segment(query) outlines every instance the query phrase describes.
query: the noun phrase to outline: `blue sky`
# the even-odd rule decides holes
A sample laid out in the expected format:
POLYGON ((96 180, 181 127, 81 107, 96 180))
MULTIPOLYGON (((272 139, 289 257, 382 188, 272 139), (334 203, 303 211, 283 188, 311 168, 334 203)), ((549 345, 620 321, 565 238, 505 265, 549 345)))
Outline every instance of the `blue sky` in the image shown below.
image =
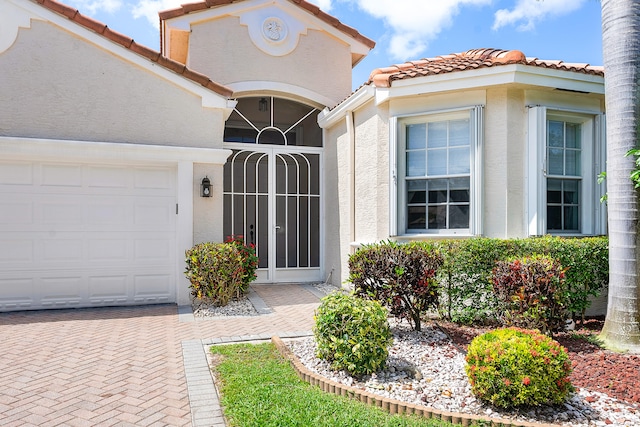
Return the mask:
MULTIPOLYGON (((530 56, 546 59, 602 65, 600 1, 596 0, 308 0, 375 41, 377 47, 354 69, 353 84, 354 88, 365 82, 373 69, 407 61, 479 48, 517 49, 530 56)), ((114 29, 153 49, 159 50, 158 11, 174 8, 180 4, 199 0, 61 0, 114 29)))

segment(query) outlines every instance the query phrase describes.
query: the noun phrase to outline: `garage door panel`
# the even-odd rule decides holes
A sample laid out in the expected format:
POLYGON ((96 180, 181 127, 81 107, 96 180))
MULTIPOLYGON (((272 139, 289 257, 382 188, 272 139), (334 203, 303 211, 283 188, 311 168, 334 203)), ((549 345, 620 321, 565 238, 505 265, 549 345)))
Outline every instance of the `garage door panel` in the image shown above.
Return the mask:
POLYGON ((62 187, 83 187, 83 167, 79 165, 65 164, 43 164, 41 167, 41 185, 45 187, 49 186, 62 187))
POLYGON ((78 225, 82 225, 84 216, 84 208, 81 203, 70 201, 65 202, 67 203, 57 202, 43 202, 40 206, 42 223, 46 225, 57 225, 55 224, 66 225, 71 224, 78 225))
POLYGON ((40 303, 43 307, 68 307, 78 306, 87 296, 87 285, 82 276, 78 275, 65 275, 52 277, 47 276, 42 278, 40 282, 41 287, 39 292, 41 296, 40 303))
POLYGON ((42 239, 42 256, 41 258, 45 263, 50 262, 54 263, 65 262, 70 262, 80 264, 83 262, 84 247, 83 240, 78 238, 79 239, 42 239))
POLYGON ((0 277, 0 294, 3 296, 0 299, 0 310, 14 310, 27 309, 34 306, 34 297, 37 290, 34 279, 30 278, 18 278, 12 277, 4 278, 0 277))
POLYGON ((173 249, 166 239, 148 238, 140 238, 135 240, 134 245, 134 256, 136 261, 141 262, 165 262, 171 259, 173 249))
POLYGON ((33 185, 34 179, 33 164, 28 162, 21 163, 7 162, 0 162, 0 186, 10 186, 14 185, 20 187, 33 185))
POLYGON ((132 178, 132 172, 129 168, 114 166, 94 166, 88 169, 86 182, 87 188, 100 188, 123 189, 129 188, 131 186, 132 178))
POLYGON ((87 261, 91 263, 109 262, 118 261, 127 263, 130 258, 132 252, 130 248, 131 244, 129 239, 125 238, 97 238, 87 242, 88 247, 87 256, 88 256, 87 261))
POLYGON ((4 224, 5 227, 11 225, 12 229, 14 224, 33 224, 33 203, 26 201, 15 202, 9 201, 0 201, 0 224, 4 224))
POLYGON ((161 203, 142 201, 137 203, 134 209, 134 215, 136 227, 151 228, 155 228, 158 226, 170 226, 174 223, 173 218, 175 215, 175 204, 171 205, 161 203))
POLYGON ((164 302, 169 301, 170 295, 170 290, 172 286, 172 275, 168 274, 149 274, 145 275, 136 275, 134 278, 134 301, 139 303, 164 302))
POLYGON ((89 277, 89 300, 92 305, 109 304, 124 304, 131 299, 129 292, 130 287, 128 283, 131 279, 125 275, 113 275, 111 276, 93 276, 89 277))
POLYGON ((6 162, 0 162, 0 311, 10 310, 174 302, 176 281, 176 173, 173 167, 126 166, 116 165, 80 165, 28 162, 6 162))
POLYGON ((135 170, 134 184, 134 188, 143 190, 154 189, 166 190, 174 188, 175 181, 162 170, 154 168, 139 168, 135 170))
POLYGON ((4 239, 0 240, 0 269, 4 270, 10 267, 16 262, 31 263, 34 259, 34 243, 32 239, 16 238, 14 239, 4 239))

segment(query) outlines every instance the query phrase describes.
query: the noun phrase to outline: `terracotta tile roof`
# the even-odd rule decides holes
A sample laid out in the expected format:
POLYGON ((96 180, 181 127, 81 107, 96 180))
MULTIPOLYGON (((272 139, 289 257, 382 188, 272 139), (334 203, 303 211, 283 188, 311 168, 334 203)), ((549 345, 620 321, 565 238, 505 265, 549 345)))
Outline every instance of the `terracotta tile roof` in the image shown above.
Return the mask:
POLYGON ((512 64, 519 64, 595 75, 604 76, 604 67, 591 66, 587 64, 576 64, 560 61, 540 60, 536 58, 528 58, 519 50, 475 49, 466 52, 441 56, 413 61, 374 70, 370 75, 367 85, 372 83, 377 87, 390 87, 393 81, 426 76, 430 76, 462 71, 512 64))
MULTIPOLYGON (((359 33, 356 29, 342 23, 336 18, 322 11, 319 7, 304 0, 289 0, 309 13, 355 39, 371 49, 375 46, 375 42, 359 33)), ((206 0, 201 2, 185 4, 177 8, 159 12, 160 21, 185 15, 189 13, 210 8, 239 2, 245 0, 206 0)))
POLYGON ((78 10, 61 3, 54 0, 31 0, 52 11, 64 16, 78 24, 118 44, 131 51, 148 59, 153 62, 198 84, 225 97, 231 97, 233 91, 229 88, 218 83, 211 81, 207 76, 189 69, 185 67, 185 65, 163 56, 158 52, 143 45, 137 44, 134 40, 127 36, 112 30, 106 25, 87 16, 81 14, 78 10))

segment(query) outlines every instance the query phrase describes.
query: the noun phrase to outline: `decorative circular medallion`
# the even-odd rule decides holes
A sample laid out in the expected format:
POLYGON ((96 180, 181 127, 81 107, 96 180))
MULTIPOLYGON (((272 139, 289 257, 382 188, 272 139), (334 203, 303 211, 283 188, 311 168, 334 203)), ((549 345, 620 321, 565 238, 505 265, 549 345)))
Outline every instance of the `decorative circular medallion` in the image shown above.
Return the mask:
POLYGON ((284 21, 279 18, 275 17, 269 17, 263 22, 262 31, 264 36, 268 41, 273 42, 281 42, 286 38, 288 31, 287 27, 284 21))

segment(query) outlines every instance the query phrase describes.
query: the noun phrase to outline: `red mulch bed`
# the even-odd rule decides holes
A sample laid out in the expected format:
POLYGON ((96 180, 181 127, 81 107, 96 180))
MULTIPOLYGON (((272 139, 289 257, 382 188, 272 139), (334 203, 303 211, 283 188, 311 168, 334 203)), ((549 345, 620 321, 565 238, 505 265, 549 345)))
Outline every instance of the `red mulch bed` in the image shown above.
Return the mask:
MULTIPOLYGON (((571 381, 574 386, 602 393, 630 403, 640 403, 640 355, 621 354, 602 349, 587 339, 589 335, 596 337, 601 330, 604 323, 602 318, 587 319, 584 326, 576 325, 576 331, 554 334, 554 338, 567 349, 573 366, 573 371, 570 377, 571 381)), ((476 336, 490 330, 490 328, 480 327, 463 326, 445 322, 438 322, 439 326, 451 337, 455 344, 466 350, 469 343, 476 336)))

